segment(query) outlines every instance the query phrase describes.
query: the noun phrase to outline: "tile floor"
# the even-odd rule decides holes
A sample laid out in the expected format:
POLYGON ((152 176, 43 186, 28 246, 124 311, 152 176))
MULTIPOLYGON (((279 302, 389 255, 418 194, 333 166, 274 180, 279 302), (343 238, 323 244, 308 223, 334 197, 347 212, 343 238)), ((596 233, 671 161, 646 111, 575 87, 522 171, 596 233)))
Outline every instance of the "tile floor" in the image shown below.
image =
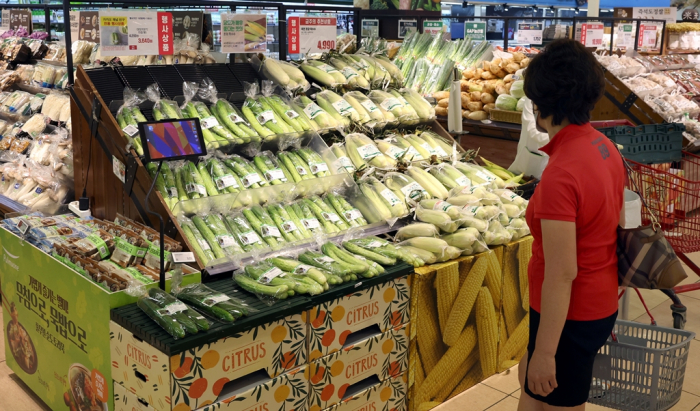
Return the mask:
MULTIPOLYGON (((517 378, 517 366, 506 372, 493 376, 451 400, 433 409, 435 411, 516 411, 520 390, 517 378)), ((4 340, 0 337, 0 407, 0 411, 50 411, 49 407, 40 400, 9 368, 5 362, 5 353, 4 340)), ((680 400, 671 410, 676 411, 700 411, 700 348, 692 343, 687 367, 683 394, 680 400)), ((659 291, 642 290, 646 303, 659 325, 671 327, 672 323, 668 298, 659 291)), ((700 339, 700 290, 684 294, 680 297, 688 309, 686 329, 697 333, 696 340, 700 339)), ((649 323, 649 318, 636 295, 633 292, 629 299, 629 318, 644 323, 649 323)), ((688 278, 682 283, 686 284, 700 281, 696 275, 688 270, 688 278)), ((604 411, 610 409, 590 404, 586 407, 586 411, 604 411)), ((690 256, 693 261, 700 265, 700 252, 690 256)), ((2 310, 0 310, 0 323, 2 323, 2 310)))

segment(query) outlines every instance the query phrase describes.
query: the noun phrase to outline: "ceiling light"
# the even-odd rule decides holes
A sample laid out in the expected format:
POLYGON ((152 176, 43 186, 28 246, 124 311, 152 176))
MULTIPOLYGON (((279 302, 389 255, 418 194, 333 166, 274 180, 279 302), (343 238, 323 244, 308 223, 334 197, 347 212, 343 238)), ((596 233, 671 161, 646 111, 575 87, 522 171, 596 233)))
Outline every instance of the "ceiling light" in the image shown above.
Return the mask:
POLYGON ((538 11, 538 7, 537 5, 533 5, 533 12, 537 13, 536 12, 538 11))
POLYGON ((468 1, 463 1, 462 6, 463 8, 467 8, 469 5, 468 1))
POLYGON ((575 14, 579 14, 579 8, 577 7, 574 9, 575 13, 575 14))
POLYGON ((507 3, 503 5, 504 11, 508 11, 509 9, 509 7, 507 3))

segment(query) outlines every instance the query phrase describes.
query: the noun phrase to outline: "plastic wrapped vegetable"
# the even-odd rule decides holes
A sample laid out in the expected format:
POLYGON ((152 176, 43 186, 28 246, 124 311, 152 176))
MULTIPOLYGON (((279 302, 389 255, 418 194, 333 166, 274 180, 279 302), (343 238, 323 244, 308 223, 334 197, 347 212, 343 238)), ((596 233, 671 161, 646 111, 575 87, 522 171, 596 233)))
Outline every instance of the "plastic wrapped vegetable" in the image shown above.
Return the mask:
POLYGON ((205 266, 216 258, 209 244, 196 227, 191 220, 185 217, 182 217, 178 219, 185 236, 189 242, 192 249, 205 266))
POLYGON ((297 150, 296 149, 296 154, 305 162, 312 174, 317 177, 325 177, 330 175, 328 164, 325 162, 321 156, 309 147, 303 147, 297 150))
POLYGON ((218 98, 217 90, 214 84, 208 77, 202 80, 198 89, 197 95, 210 103, 210 112, 216 119, 221 127, 224 127, 238 139, 245 143, 253 141, 260 141, 260 137, 258 134, 244 118, 244 116, 232 105, 227 100, 218 98))
POLYGON ((139 298, 137 304, 144 312, 167 332, 176 339, 183 338, 188 334, 196 334, 200 330, 208 330, 209 326, 205 319, 188 309, 186 305, 176 298, 157 288, 151 288, 146 296, 139 298))
POLYGON ((270 105, 263 99, 257 98, 258 91, 258 87, 257 83, 245 83, 245 89, 246 99, 244 103, 242 111, 245 117, 257 132, 265 139, 277 134, 293 133, 295 130, 277 115, 270 105))
POLYGON ((201 283, 197 283, 188 285, 182 288, 175 290, 174 294, 179 299, 191 305, 201 312, 224 322, 232 322, 242 317, 250 315, 254 310, 244 303, 223 293, 214 290, 201 283))
POLYGON ((264 151, 256 155, 253 160, 253 163, 258 171, 264 176, 267 182, 273 185, 283 184, 289 182, 287 176, 282 168, 278 164, 273 154, 269 151, 264 151))
POLYGON ((146 100, 146 96, 142 93, 133 90, 128 87, 124 89, 124 104, 118 109, 116 118, 125 136, 131 143, 133 147, 139 155, 143 155, 144 151, 140 137, 138 133, 138 128, 137 123, 147 121, 139 109, 139 105, 146 100))
POLYGON ((183 113, 188 117, 199 118, 202 131, 203 138, 208 149, 213 150, 232 143, 240 144, 245 141, 237 137, 227 129, 221 125, 215 116, 210 112, 205 103, 198 101, 191 101, 197 94, 198 88, 196 83, 192 82, 183 82, 183 93, 185 97, 185 101, 182 107, 183 113))
POLYGON ((253 228, 250 223, 241 212, 237 212, 230 215, 224 216, 224 222, 229 231, 238 241, 245 252, 249 252, 263 250, 267 248, 267 246, 253 228))
POLYGON ((242 210, 242 213, 259 236, 274 250, 280 249, 287 243, 286 241, 272 219, 264 208, 258 205, 242 210))
POLYGON ((300 69, 308 76, 322 85, 328 87, 335 87, 348 84, 347 78, 341 73, 333 67, 318 60, 311 59, 304 62, 300 65, 300 69))
POLYGON ((328 130, 337 128, 340 124, 334 117, 306 96, 302 95, 295 98, 290 105, 299 113, 302 118, 306 118, 314 129, 318 131, 328 130))
POLYGON ((148 99, 154 102, 153 113, 154 119, 158 121, 166 119, 181 119, 183 118, 181 110, 175 101, 163 99, 161 98, 160 89, 157 83, 148 86, 145 92, 148 99))

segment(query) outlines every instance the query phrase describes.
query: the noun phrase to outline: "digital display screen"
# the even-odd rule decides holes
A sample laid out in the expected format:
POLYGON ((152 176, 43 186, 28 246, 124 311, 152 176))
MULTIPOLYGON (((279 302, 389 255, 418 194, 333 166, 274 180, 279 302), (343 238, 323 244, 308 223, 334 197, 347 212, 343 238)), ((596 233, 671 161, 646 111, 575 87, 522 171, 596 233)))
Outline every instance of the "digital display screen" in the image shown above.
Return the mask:
POLYGON ((182 120, 169 120, 154 122, 139 123, 139 131, 144 147, 144 155, 151 161, 155 161, 180 159, 192 156, 198 156, 207 154, 203 139, 199 119, 184 119, 182 120))

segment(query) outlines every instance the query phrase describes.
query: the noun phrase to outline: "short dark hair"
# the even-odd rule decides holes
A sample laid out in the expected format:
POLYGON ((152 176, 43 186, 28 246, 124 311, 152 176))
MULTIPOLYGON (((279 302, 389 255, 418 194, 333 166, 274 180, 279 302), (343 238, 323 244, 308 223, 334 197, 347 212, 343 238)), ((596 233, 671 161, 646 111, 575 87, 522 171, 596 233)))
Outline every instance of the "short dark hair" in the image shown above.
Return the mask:
POLYGON ((602 97, 605 87, 604 73, 596 58, 579 42, 569 39, 560 39, 551 43, 540 53, 532 59, 525 72, 524 90, 526 95, 537 107, 543 118, 553 116, 553 125, 560 125, 566 118, 571 124, 581 125, 590 121, 591 112, 598 101, 602 97))

